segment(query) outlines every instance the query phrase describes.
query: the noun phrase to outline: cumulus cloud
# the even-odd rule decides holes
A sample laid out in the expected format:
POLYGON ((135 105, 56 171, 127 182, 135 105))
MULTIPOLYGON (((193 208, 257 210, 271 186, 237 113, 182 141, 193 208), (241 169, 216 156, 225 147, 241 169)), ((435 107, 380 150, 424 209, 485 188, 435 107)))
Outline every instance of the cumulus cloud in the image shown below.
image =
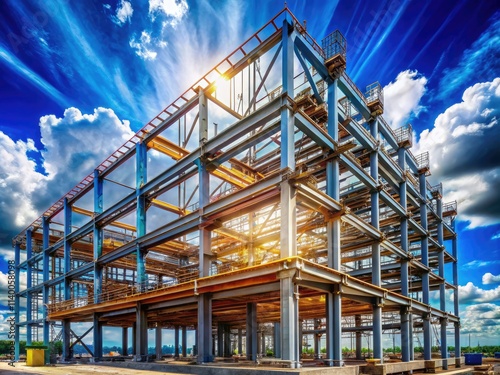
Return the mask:
MULTIPOLYGON (((469 282, 464 286, 458 286, 459 294, 459 299, 460 303, 488 303, 495 302, 500 300, 500 286, 494 289, 486 290, 480 288, 476 286, 471 282, 469 282)), ((450 298, 453 300, 453 293, 450 298)))
POLYGON ((133 133, 128 120, 120 121, 112 109, 100 108, 95 109, 93 114, 82 114, 79 109, 73 107, 65 110, 62 118, 51 115, 44 116, 40 119, 41 141, 45 148, 42 152, 44 160, 43 165, 50 178, 58 178, 62 175, 65 180, 68 172, 69 174, 83 177, 92 171, 102 160, 113 152, 126 141, 132 137, 133 133))
POLYGON ((129 44, 135 51, 137 55, 145 60, 155 60, 157 56, 157 52, 153 49, 154 47, 151 36, 147 31, 142 31, 141 35, 138 40, 135 35, 130 39, 129 44))
POLYGON ((116 10, 116 15, 112 18, 115 23, 121 26, 122 25, 127 22, 131 22, 131 19, 134 11, 130 2, 125 0, 121 0, 118 5, 117 9, 116 10))
POLYGON ((487 338, 500 337, 500 306, 490 303, 482 303, 469 306, 467 306, 461 315, 461 332, 463 335, 471 333, 474 334, 475 338, 482 337, 487 338))
POLYGON ((488 272, 489 273, 484 274, 482 278, 482 283, 485 285, 492 284, 496 284, 500 283, 500 275, 494 275, 488 272))
MULTIPOLYGON (((15 142, 5 134, 0 131, 0 168, 0 222, 2 222, 2 235, 9 236, 13 229, 21 227, 35 218, 36 210, 30 197, 46 179, 44 175, 36 171, 36 163, 30 157, 30 153, 38 151, 35 146, 33 140, 29 139, 26 141, 19 140, 15 142)), ((0 240, 9 240, 6 238, 1 238, 0 240)))
POLYGON ((149 13, 153 20, 155 19, 158 13, 165 15, 167 18, 166 24, 167 23, 174 28, 182 19, 188 11, 189 8, 186 0, 149 0, 149 13))
POLYGON ((395 81, 390 83, 383 88, 384 96, 384 117, 392 128, 398 128, 405 124, 411 117, 416 117, 425 108, 419 104, 422 97, 425 94, 427 81, 426 77, 419 75, 417 71, 406 70, 398 74, 395 81))
POLYGON ((459 204, 459 212, 461 219, 470 222, 470 227, 474 227, 494 224, 500 221, 500 201, 494 193, 500 189, 500 149, 496 143, 500 137, 500 77, 490 82, 478 83, 466 89, 462 97, 462 101, 451 106, 438 116, 432 129, 426 129, 421 134, 418 142, 415 147, 415 154, 429 150, 431 157, 431 169, 433 177, 442 182, 445 190, 445 195, 448 200, 456 200, 459 204))
POLYGON ((83 114, 76 108, 68 108, 61 119, 54 115, 43 116, 40 120, 41 143, 45 146, 43 150, 37 150, 32 139, 15 141, 0 131, 0 190, 0 220, 2 227, 0 242, 10 244, 11 237, 28 225, 45 209, 69 190, 84 177, 90 173, 102 161, 133 135, 128 121, 120 121, 112 109, 100 108, 95 109, 93 114, 83 114), (32 153, 41 153, 45 174, 39 171, 35 162, 32 158, 32 153))

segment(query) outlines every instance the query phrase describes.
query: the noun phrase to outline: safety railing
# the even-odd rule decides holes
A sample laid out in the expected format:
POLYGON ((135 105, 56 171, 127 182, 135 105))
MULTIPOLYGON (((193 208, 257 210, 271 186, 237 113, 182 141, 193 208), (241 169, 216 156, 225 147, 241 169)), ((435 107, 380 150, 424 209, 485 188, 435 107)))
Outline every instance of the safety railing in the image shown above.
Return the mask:
POLYGON ((394 134, 397 142, 399 145, 404 144, 408 145, 410 147, 412 146, 413 134, 412 125, 408 123, 408 124, 404 125, 399 128, 394 130, 394 134))

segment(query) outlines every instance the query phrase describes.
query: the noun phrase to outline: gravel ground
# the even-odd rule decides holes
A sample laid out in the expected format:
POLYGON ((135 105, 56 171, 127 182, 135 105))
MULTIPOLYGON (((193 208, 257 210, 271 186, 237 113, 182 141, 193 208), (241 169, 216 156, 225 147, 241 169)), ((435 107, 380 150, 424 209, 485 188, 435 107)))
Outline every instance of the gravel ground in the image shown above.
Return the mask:
POLYGON ((42 375, 46 374, 57 375, 74 375, 72 374, 85 375, 101 374, 112 375, 182 375, 177 373, 139 370, 122 368, 116 368, 104 366, 98 366, 89 364, 87 365, 65 365, 59 364, 54 366, 34 367, 27 367, 25 363, 15 363, 15 367, 9 366, 7 362, 0 362, 0 375, 7 375, 32 374, 42 375))

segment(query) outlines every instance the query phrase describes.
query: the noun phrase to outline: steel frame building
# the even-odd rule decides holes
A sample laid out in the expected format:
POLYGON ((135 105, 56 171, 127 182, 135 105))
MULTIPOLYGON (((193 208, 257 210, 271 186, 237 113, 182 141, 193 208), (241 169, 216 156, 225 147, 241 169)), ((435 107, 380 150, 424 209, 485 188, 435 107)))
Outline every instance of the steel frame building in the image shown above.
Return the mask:
POLYGON ((20 330, 26 330, 27 342, 40 338, 49 345, 53 322, 59 322, 64 358, 71 357, 72 322, 93 322, 94 357, 102 357, 102 326, 110 325, 124 327, 123 345, 127 348, 127 329, 133 327, 133 346, 137 361, 147 354, 147 330, 155 327, 161 351, 161 328, 175 328, 177 356, 181 331, 184 351, 186 329, 196 329, 197 362, 203 363, 232 354, 235 344, 242 354, 244 337, 246 357, 253 360, 269 346, 276 356, 293 368, 300 366, 303 337, 312 334, 315 352, 319 354, 319 336, 326 337, 325 361, 330 365, 342 364, 342 332, 355 332, 357 356, 361 355, 361 334, 369 331, 373 336, 373 357, 383 359, 383 331, 400 333, 403 362, 413 361, 414 330, 423 330, 424 359, 431 359, 432 329, 440 325, 441 356, 447 358, 447 326, 453 324, 456 357, 460 356, 457 280, 457 242, 454 226, 456 203, 443 203, 441 185, 430 186, 426 178, 430 174, 428 154, 413 156, 411 125, 393 131, 384 119, 381 85, 370 85, 364 95, 345 73, 346 41, 338 30, 324 39, 321 47, 286 7, 164 110, 14 239, 16 266, 16 353, 19 357, 20 330), (446 289, 454 292, 454 314, 447 312, 446 289), (430 291, 438 290, 440 308, 430 307, 430 291), (453 282, 445 280, 445 263, 451 263, 453 282), (18 289, 26 276, 26 289, 18 289), (19 318, 26 307, 26 321, 19 318))

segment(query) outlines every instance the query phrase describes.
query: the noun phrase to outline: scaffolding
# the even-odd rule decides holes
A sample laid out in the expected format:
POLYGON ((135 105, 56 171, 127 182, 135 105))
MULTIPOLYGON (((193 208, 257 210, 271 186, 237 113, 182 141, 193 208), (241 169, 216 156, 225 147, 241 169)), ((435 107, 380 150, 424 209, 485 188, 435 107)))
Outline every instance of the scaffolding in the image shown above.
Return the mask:
POLYGON ((271 350, 275 362, 294 368, 300 367, 304 345, 314 347, 314 359, 331 366, 342 365, 342 335, 356 341, 355 356, 361 358, 362 339, 368 337, 374 357, 383 360, 382 335, 400 335, 403 362, 413 361, 413 337, 416 321, 422 323, 425 359, 430 359, 431 321, 440 321, 442 356, 447 357, 446 331, 449 322, 455 326, 455 345, 459 350, 456 235, 454 228, 456 202, 442 203, 442 185, 430 186, 425 178, 430 174, 429 154, 413 155, 411 124, 393 131, 383 118, 383 93, 378 83, 369 86, 363 95, 345 72, 346 40, 338 30, 325 38, 321 48, 286 7, 167 107, 14 239, 17 280, 28 274, 26 289, 16 291, 16 336, 19 343, 20 328, 27 327, 28 342, 40 332, 48 345, 51 322, 60 322, 64 359, 71 358, 71 342, 73 322, 93 322, 94 358, 102 357, 102 326, 123 327, 123 346, 127 349, 127 329, 134 327, 133 347, 136 361, 147 357, 147 329, 155 327, 161 356, 161 328, 175 329, 177 356, 181 335, 183 355, 187 330, 196 330, 197 363, 213 362, 216 357, 230 357, 235 349, 254 362, 271 350), (456 297, 453 315, 445 302, 446 289, 451 289, 456 297), (439 290, 440 308, 430 306, 430 291, 439 290), (445 263, 453 263, 453 282, 444 279, 445 263), (27 305, 27 320, 20 321, 19 310, 27 305), (324 341, 326 353, 320 353, 320 339, 324 341))

